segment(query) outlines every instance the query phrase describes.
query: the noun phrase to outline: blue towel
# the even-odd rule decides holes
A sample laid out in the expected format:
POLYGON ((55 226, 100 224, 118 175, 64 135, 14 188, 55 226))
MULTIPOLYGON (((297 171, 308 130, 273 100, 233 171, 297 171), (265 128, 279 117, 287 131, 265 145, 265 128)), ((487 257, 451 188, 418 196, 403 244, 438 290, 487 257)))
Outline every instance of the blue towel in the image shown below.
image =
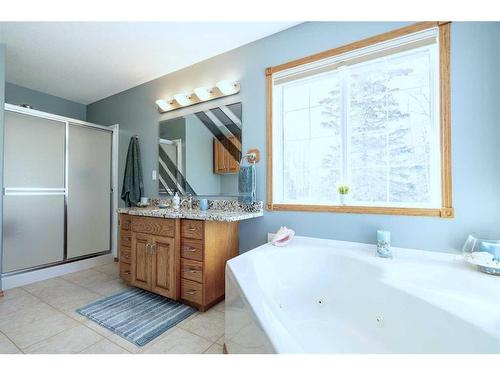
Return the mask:
POLYGON ((240 166, 239 176, 238 180, 239 198, 239 202, 246 204, 251 204, 255 203, 256 199, 256 173, 255 166, 254 164, 246 166, 240 166))

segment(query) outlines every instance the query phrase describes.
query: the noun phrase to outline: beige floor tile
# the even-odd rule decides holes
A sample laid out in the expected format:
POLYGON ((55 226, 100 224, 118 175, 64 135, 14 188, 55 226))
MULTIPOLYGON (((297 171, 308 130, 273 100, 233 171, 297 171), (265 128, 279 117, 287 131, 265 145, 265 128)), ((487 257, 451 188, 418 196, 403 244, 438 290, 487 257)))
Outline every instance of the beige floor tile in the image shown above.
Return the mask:
POLYGON ((61 278, 56 277, 58 278, 53 278, 34 283, 22 286, 22 290, 23 289, 35 295, 39 292, 43 290, 65 285, 67 284, 67 281, 61 278))
POLYGON ((14 354, 21 353, 19 349, 4 335, 0 332, 0 354, 14 354))
POLYGON ((88 269, 80 271, 71 273, 61 276, 61 278, 66 280, 77 284, 81 286, 85 286, 91 283, 96 280, 102 280, 110 277, 111 276, 97 271, 93 269, 88 269))
POLYGON ((49 287, 37 288, 32 293, 43 301, 60 310, 71 310, 76 309, 100 298, 100 295, 85 288, 63 279, 59 279, 61 280, 49 287))
POLYGON ((220 336, 224 334, 224 329, 225 323, 224 318, 224 314, 216 310, 212 309, 204 313, 200 313, 193 318, 179 323, 179 327, 180 327, 214 342, 220 338, 220 336))
POLYGON ((214 309, 221 312, 225 312, 225 301, 221 301, 221 302, 214 306, 213 309, 214 309))
POLYGON ((131 342, 113 333, 109 337, 108 335, 107 339, 121 347, 131 353, 138 353, 142 348, 137 346, 131 342))
POLYGON ((78 324, 75 320, 72 319, 48 305, 44 303, 40 303, 36 305, 6 316, 0 320, 0 330, 14 342, 18 347, 22 349, 55 335, 78 324))
POLYGON ((127 350, 106 339, 104 339, 82 351, 81 354, 131 354, 127 350))
POLYGON ((117 277, 119 276, 119 267, 118 262, 115 262, 111 263, 94 267, 93 269, 98 271, 101 272, 117 277))
POLYGON ((225 341, 225 336, 223 335, 215 342, 218 344, 223 345, 225 341))
POLYGON ((98 283, 88 286, 88 288, 96 293, 100 294, 102 296, 109 296, 121 292, 131 287, 120 279, 117 279, 113 277, 111 279, 104 282, 98 283))
POLYGON ((103 337, 92 330, 82 325, 77 326, 69 329, 29 347, 23 350, 25 353, 52 354, 75 354, 102 340, 103 337))
POLYGON ((37 298, 26 291, 20 288, 16 288, 11 290, 6 291, 4 297, 0 298, 0 319, 10 314, 27 309, 41 303, 41 301, 37 298))
POLYGON ((223 346, 219 344, 215 343, 207 349, 203 354, 223 354, 223 346))
POLYGON ((104 337, 110 336, 113 332, 106 328, 93 321, 73 310, 66 310, 68 311, 63 311, 66 315, 74 319, 80 323, 95 331, 99 334, 104 337))
POLYGON ((211 346, 211 342, 199 336, 179 328, 173 330, 167 335, 150 346, 141 351, 141 353, 148 354, 201 354, 211 346))

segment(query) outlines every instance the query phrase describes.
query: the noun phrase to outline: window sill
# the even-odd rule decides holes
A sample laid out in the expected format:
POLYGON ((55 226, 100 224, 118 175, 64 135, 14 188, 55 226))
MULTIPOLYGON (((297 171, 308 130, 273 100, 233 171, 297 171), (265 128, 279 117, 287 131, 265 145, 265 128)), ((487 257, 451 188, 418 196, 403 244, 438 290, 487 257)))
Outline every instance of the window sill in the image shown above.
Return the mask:
POLYGON ((426 216, 447 218, 451 219, 454 218, 454 208, 444 208, 440 209, 436 208, 414 208, 392 207, 351 206, 318 205, 279 204, 267 203, 267 210, 272 211, 298 211, 321 212, 334 212, 345 213, 368 214, 396 215, 413 216, 426 216))

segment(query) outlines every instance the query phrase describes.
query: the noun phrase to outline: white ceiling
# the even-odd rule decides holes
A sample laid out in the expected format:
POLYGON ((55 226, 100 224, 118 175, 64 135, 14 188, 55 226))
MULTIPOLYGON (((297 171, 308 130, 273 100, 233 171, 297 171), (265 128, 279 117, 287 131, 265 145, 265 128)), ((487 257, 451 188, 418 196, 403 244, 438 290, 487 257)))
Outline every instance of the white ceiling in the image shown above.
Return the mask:
POLYGON ((84 104, 88 104, 214 56, 293 26, 298 22, 0 22, 0 42, 7 45, 6 64, 7 68, 6 77, 8 82, 68 99, 84 104))

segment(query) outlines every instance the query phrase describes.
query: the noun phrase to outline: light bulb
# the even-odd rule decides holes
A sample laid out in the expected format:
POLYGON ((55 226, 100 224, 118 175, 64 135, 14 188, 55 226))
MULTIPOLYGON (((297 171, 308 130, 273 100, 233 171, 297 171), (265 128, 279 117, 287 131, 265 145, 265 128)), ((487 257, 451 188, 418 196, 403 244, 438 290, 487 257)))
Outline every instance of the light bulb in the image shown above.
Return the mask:
POLYGON ((212 96, 212 89, 209 87, 200 87, 195 89, 194 88, 194 92, 198 98, 202 101, 209 100, 212 96))
POLYGON ((162 99, 160 99, 156 101, 157 106, 161 109, 160 110, 164 112, 173 109, 174 107, 172 104, 173 100, 171 99, 166 99, 168 100, 162 99))
POLYGON ((182 94, 178 94, 174 95, 175 100, 182 106, 186 106, 191 104, 191 99, 189 95, 184 93, 180 93, 182 94))
POLYGON ((229 95, 237 93, 239 90, 239 86, 238 82, 234 81, 225 80, 217 82, 216 87, 225 95, 229 95))

